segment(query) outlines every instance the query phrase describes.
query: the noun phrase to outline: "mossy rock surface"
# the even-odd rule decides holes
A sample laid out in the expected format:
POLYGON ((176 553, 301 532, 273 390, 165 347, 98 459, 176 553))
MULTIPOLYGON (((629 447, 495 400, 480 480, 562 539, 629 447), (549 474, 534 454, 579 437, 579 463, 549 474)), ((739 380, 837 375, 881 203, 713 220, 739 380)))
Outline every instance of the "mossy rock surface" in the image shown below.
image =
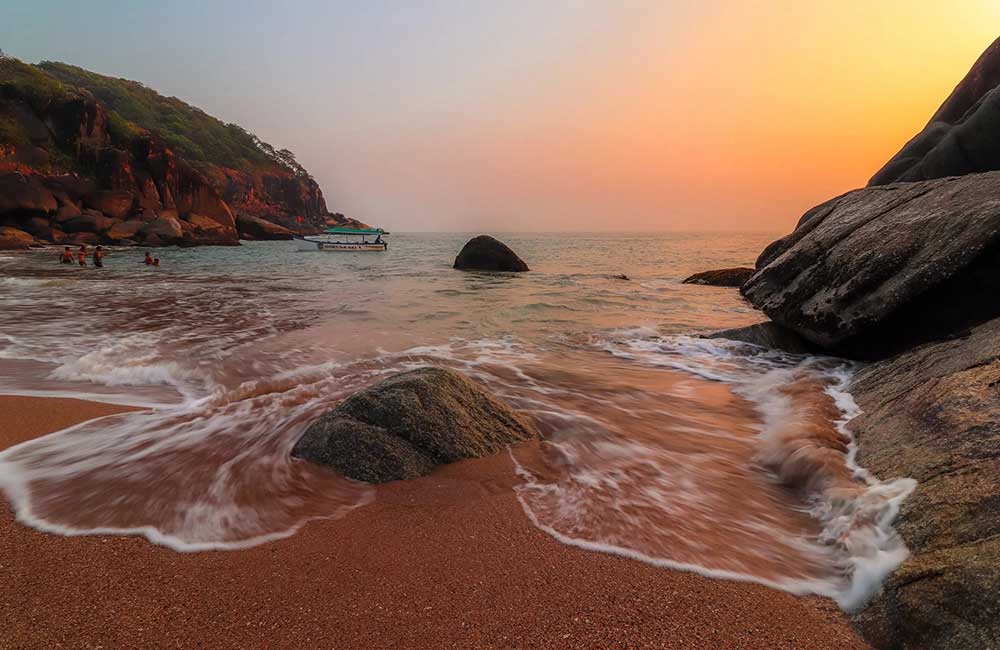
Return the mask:
POLYGON ((506 445, 540 437, 533 424, 502 401, 492 396, 482 385, 453 370, 436 367, 428 367, 398 374, 350 397, 311 425, 292 450, 293 456, 332 467, 349 478, 375 483, 412 478, 428 473, 437 465, 496 453, 506 445))

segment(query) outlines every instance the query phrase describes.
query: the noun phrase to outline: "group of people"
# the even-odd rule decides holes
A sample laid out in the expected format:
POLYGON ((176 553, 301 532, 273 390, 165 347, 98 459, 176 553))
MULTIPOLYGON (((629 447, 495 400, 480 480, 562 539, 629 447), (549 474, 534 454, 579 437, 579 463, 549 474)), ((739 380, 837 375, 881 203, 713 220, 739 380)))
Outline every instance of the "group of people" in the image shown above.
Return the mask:
MULTIPOLYGON (((99 268, 103 268, 104 252, 101 245, 95 247, 92 256, 92 262, 94 267, 99 268)), ((67 264, 72 264, 74 260, 74 255, 70 246, 65 246, 59 257, 60 263, 67 264)), ((87 267, 87 246, 81 245, 78 250, 76 256, 79 266, 83 267, 87 267)), ((146 251, 144 261, 144 265, 156 266, 160 266, 160 259, 153 257, 150 251, 146 251)))

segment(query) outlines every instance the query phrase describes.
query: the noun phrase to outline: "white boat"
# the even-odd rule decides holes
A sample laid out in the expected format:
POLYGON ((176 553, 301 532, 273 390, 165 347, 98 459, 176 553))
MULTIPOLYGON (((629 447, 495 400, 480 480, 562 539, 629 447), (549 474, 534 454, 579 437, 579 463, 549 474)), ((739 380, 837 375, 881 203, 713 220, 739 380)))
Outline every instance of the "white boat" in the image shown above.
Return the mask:
POLYGON ((298 235, 294 237, 300 251, 347 251, 380 252, 387 250, 388 245, 384 238, 389 233, 380 228, 359 229, 342 227, 332 227, 317 235, 298 235))

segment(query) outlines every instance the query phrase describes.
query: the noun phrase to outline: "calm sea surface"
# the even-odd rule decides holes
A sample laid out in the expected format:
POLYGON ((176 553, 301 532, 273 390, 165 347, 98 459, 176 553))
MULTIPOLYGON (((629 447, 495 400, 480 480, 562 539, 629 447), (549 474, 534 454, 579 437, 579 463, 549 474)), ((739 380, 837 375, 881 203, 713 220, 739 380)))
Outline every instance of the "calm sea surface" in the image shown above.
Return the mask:
POLYGON ((375 498, 373 489, 288 458, 288 451, 310 421, 356 390, 394 372, 433 363, 467 371, 537 421, 548 442, 511 451, 519 498, 533 523, 566 543, 722 577, 754 580, 792 591, 830 595, 852 608, 906 555, 888 522, 909 483, 878 483, 852 464, 843 423, 855 409, 844 388, 852 368, 837 360, 795 357, 692 335, 763 320, 734 290, 681 284, 681 278, 703 269, 750 265, 775 234, 503 235, 533 270, 519 275, 458 272, 450 266, 469 234, 395 234, 386 253, 299 253, 292 242, 261 242, 230 248, 159 249, 161 268, 144 267, 141 250, 111 250, 103 270, 59 265, 53 251, 0 255, 0 392, 72 396, 150 407, 142 412, 105 418, 0 453, 0 482, 24 523, 56 533, 112 532, 137 534, 179 550, 244 547, 287 536, 311 518, 342 516, 375 498))

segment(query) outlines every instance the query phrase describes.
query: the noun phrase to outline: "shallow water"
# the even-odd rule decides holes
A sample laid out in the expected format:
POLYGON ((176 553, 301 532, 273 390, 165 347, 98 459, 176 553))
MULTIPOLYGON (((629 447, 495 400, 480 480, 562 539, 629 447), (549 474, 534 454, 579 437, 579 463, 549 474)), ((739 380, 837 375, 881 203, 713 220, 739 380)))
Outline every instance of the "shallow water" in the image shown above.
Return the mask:
POLYGON ((164 249, 162 268, 144 268, 139 251, 111 251, 102 270, 56 265, 53 252, 0 255, 0 392, 65 395, 144 406, 150 410, 94 421, 0 453, 0 481, 24 523, 62 534, 132 532, 181 551, 242 547, 293 534, 309 518, 341 516, 375 498, 373 489, 289 458, 288 452, 309 422, 345 396, 387 374, 426 364, 443 364, 468 372, 537 420, 547 442, 510 451, 523 482, 516 493, 535 524, 564 542, 655 563, 837 598, 846 608, 856 606, 907 553, 889 525, 911 482, 877 483, 853 464, 843 423, 855 407, 844 389, 852 367, 837 360, 795 357, 689 335, 761 320, 734 290, 684 285, 679 281, 695 270, 750 264, 772 236, 759 234, 593 235, 511 235, 503 237, 534 269, 520 276, 457 272, 449 266, 468 235, 394 235, 388 253, 298 253, 290 242, 251 243, 237 248, 164 249))

